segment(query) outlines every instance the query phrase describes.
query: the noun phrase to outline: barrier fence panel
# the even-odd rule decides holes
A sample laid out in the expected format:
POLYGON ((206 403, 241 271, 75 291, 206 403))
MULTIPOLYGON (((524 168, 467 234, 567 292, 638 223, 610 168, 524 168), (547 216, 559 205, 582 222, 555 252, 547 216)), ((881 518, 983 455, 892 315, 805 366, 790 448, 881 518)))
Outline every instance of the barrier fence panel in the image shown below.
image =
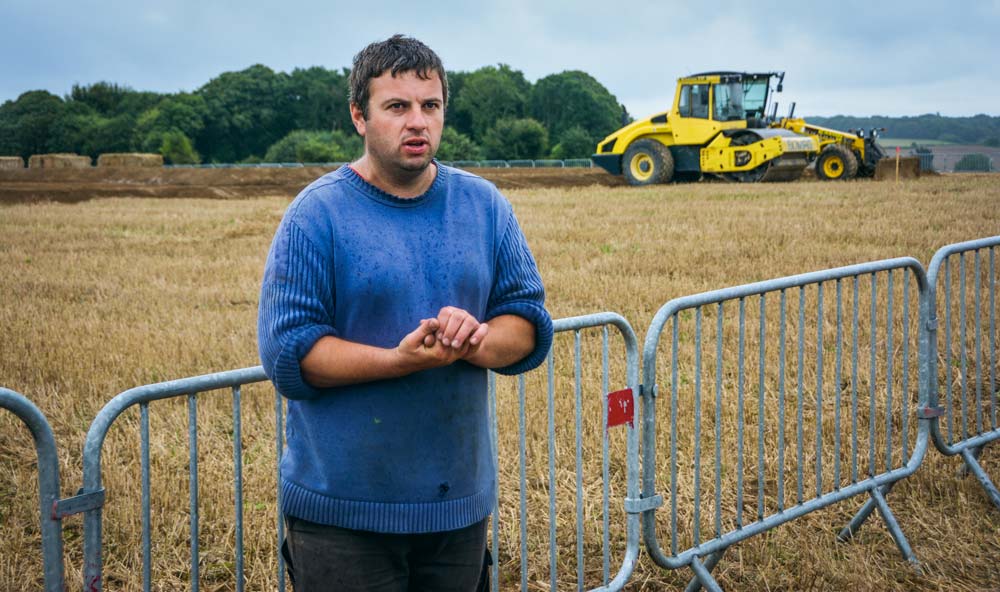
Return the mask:
MULTIPOLYGON (((689 566, 696 574, 688 589, 720 589, 710 572, 729 546, 819 509, 863 493, 872 497, 867 508, 877 507, 905 559, 917 561, 884 498, 892 484, 916 471, 928 443, 926 338, 918 318, 927 318, 927 282, 922 266, 912 258, 898 258, 787 277, 674 299, 656 313, 646 339, 643 355, 643 529, 645 543, 653 561, 668 570, 689 566), (658 477, 666 480, 665 490, 657 490, 658 477), (665 536, 668 541, 665 551, 659 541, 665 536)), ((849 536, 858 526, 853 524, 841 536, 849 536)))
POLYGON ((639 554, 639 512, 626 510, 627 500, 639 498, 638 433, 634 422, 639 371, 638 341, 626 319, 611 312, 555 320, 556 340, 543 368, 513 378, 490 376, 490 394, 499 483, 490 536, 495 559, 492 571, 492 589, 620 590, 630 578, 639 554))
POLYGON ((33 437, 37 457, 39 492, 40 524, 44 578, 44 588, 46 592, 61 592, 65 591, 63 556, 62 525, 61 520, 63 515, 59 497, 60 490, 58 460, 56 445, 51 427, 42 413, 34 404, 19 393, 0 387, 0 407, 9 410, 27 426, 33 437))
MULTIPOLYGON (((243 448, 241 391, 243 386, 268 380, 262 368, 258 366, 137 387, 119 394, 106 404, 94 419, 87 434, 83 456, 83 488, 80 495, 103 493, 102 476, 102 451, 106 436, 114 422, 130 407, 139 406, 142 557, 142 578, 144 591, 152 588, 152 559, 151 470, 150 450, 151 446, 149 402, 185 396, 187 402, 188 538, 191 553, 189 575, 191 591, 197 592, 200 585, 200 568, 206 561, 199 549, 200 511, 199 496, 198 399, 215 399, 228 390, 232 397, 231 430, 233 471, 232 496, 234 509, 233 556, 213 558, 227 575, 232 572, 234 589, 242 591, 245 585, 244 562, 244 528, 243 459, 246 452, 243 448)), ((100 591, 103 586, 103 506, 84 512, 84 588, 89 591, 100 591)), ((282 450, 282 400, 275 394, 276 452, 279 458, 282 450)), ((278 552, 277 582, 279 591, 284 589, 284 568, 278 552)), ((283 535, 283 524, 279 509, 277 517, 278 543, 283 535)), ((183 481, 176 474, 159 475, 166 481, 183 481)), ((166 514, 165 521, 175 524, 169 513, 157 511, 159 516, 166 514)), ((117 492, 117 499, 125 498, 124 492, 117 492)), ((169 508, 171 500, 166 500, 165 505, 169 508)), ((169 452, 173 445, 165 445, 169 452)))
POLYGON ((979 480, 993 504, 1000 508, 1000 493, 983 469, 978 459, 986 445, 1000 439, 1000 424, 998 420, 998 402, 1000 383, 998 376, 998 323, 1000 301, 997 297, 998 269, 997 256, 1000 240, 1000 236, 945 246, 935 254, 928 269, 932 308, 936 315, 936 355, 930 357, 932 365, 941 364, 943 368, 934 372, 930 395, 932 406, 940 406, 941 416, 930 428, 936 448, 945 455, 961 455, 967 469, 979 480))

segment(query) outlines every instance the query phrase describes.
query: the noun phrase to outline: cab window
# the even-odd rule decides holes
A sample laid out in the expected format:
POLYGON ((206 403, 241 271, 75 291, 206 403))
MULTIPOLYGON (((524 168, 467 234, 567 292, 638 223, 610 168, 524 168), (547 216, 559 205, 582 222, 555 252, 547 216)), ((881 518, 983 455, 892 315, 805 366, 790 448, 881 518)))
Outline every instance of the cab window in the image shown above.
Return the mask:
POLYGON ((679 103, 679 112, 681 116, 707 119, 709 115, 709 85, 705 84, 700 84, 696 85, 682 85, 679 103))

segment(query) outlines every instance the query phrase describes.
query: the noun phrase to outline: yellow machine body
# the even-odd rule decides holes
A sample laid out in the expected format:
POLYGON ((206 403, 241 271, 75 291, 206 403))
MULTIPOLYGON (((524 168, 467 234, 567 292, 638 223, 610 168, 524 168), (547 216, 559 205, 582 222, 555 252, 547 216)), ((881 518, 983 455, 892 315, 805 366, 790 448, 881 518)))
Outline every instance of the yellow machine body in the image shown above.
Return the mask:
POLYGON ((680 178, 693 180, 710 173, 734 181, 787 181, 799 178, 810 162, 822 156, 824 168, 816 174, 821 178, 850 178, 859 172, 859 163, 866 163, 868 141, 857 135, 812 125, 801 119, 767 117, 772 78, 777 78, 780 91, 784 73, 711 72, 679 78, 671 109, 633 122, 614 132, 599 143, 591 160, 613 174, 622 174, 631 184, 640 185, 668 182, 680 178))

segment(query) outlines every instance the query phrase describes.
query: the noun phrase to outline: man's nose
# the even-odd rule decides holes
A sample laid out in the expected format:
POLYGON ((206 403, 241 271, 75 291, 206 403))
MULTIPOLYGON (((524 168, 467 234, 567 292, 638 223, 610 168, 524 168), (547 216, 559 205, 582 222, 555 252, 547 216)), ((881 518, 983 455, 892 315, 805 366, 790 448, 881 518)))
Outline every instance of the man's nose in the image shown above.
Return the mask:
POLYGON ((407 127, 411 129, 423 129, 427 127, 427 116, 419 106, 418 106, 408 111, 406 122, 407 127))

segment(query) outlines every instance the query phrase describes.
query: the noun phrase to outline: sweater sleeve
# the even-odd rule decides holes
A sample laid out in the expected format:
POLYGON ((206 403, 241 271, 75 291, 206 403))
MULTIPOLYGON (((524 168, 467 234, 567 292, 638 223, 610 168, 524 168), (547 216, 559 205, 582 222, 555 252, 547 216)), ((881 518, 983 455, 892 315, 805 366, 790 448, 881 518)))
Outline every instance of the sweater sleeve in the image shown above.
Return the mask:
POLYGON ((553 326, 550 314, 544 307, 545 292, 536 263, 513 213, 511 211, 501 240, 497 258, 495 277, 487 307, 486 320, 507 314, 513 314, 526 319, 535 326, 535 349, 524 358, 510 366, 494 369, 498 374, 515 375, 534 369, 543 362, 552 344, 553 336, 553 326))
POLYGON ((285 219, 279 228, 267 259, 261 291, 258 315, 258 347, 264 370, 281 394, 290 399, 309 399, 321 396, 324 392, 308 384, 302 377, 300 361, 322 336, 337 334, 333 326, 334 307, 331 257, 317 249, 301 229, 290 219, 285 219))

